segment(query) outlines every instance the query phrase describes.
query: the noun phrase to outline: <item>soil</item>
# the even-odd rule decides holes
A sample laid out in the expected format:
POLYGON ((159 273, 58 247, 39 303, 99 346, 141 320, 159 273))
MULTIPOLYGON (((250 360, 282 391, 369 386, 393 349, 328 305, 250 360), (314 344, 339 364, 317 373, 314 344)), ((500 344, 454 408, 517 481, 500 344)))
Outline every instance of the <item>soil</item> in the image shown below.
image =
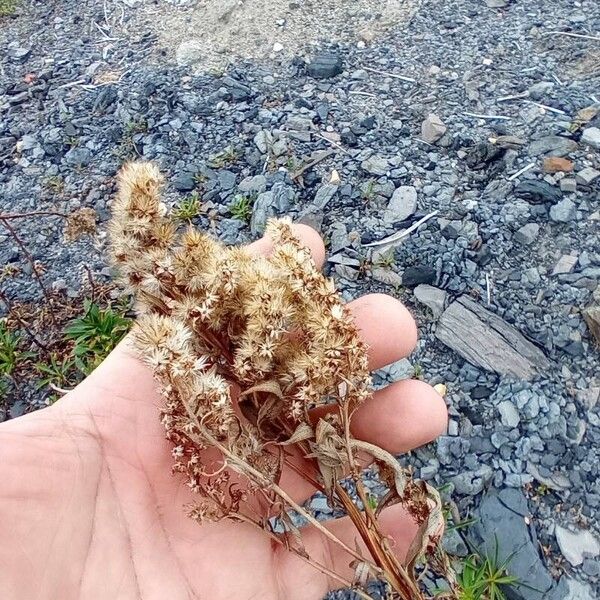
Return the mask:
POLYGON ((420 5, 420 0, 351 0, 328 0, 324 2, 313 0, 202 0, 192 6, 178 6, 162 3, 157 6, 147 6, 139 11, 136 17, 144 27, 154 30, 167 54, 198 68, 221 68, 237 59, 288 58, 297 53, 302 53, 308 46, 324 41, 328 43, 343 42, 372 42, 391 28, 395 29, 408 22, 420 5), (182 55, 190 45, 195 49, 191 61, 182 55))

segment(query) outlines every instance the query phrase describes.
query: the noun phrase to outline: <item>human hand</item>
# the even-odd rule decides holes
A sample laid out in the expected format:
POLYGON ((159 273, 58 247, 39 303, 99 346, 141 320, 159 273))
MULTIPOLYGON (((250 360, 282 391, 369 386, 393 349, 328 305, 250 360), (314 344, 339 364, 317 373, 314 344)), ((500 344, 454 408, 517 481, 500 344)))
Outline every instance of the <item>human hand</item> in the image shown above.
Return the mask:
MULTIPOLYGON (((0 582, 3 600, 57 599, 150 600, 206 598, 317 600, 338 585, 249 525, 227 521, 200 526, 186 516, 183 507, 194 499, 179 477, 171 475, 171 449, 158 416, 161 399, 151 374, 124 341, 85 382, 52 407, 0 425, 0 582)), ((410 450, 436 438, 446 427, 446 409, 442 398, 428 385, 419 381, 401 381, 375 393, 353 416, 353 434, 360 439, 372 442, 395 454, 410 450)), ((374 370, 408 355, 416 343, 416 325, 407 310, 392 297, 376 294, 353 301, 349 306, 369 351, 369 363, 374 370)), ((302 531, 304 544, 309 554, 332 570, 352 579, 348 556, 327 541, 319 531, 309 527, 302 531)), ((401 559, 416 533, 416 526, 400 504, 384 510, 380 520, 401 559)), ((282 474, 281 486, 298 502, 303 502, 315 491, 291 469, 282 474)), ((311 228, 296 226, 296 233, 311 250, 318 266, 324 262, 323 241, 311 228)), ((344 518, 327 522, 326 526, 351 547, 355 546, 353 523, 344 518)), ((256 253, 269 253, 270 242, 265 238, 251 245, 256 253)))

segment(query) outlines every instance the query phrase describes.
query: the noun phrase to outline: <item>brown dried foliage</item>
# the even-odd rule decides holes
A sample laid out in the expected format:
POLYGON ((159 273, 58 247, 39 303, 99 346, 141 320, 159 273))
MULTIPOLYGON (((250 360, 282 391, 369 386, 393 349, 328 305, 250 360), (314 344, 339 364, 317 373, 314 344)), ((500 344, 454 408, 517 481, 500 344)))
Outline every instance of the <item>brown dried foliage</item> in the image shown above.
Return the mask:
POLYGON ((359 586, 368 577, 386 578, 395 596, 405 600, 425 597, 416 580, 415 566, 422 558, 438 567, 446 563, 437 545, 444 527, 438 493, 423 482, 413 482, 388 452, 351 437, 350 422, 355 409, 370 395, 370 379, 366 351, 349 314, 331 282, 316 269, 308 249, 299 244, 286 220, 270 221, 266 232, 275 246, 269 256, 255 256, 242 247, 227 247, 192 227, 179 234, 175 222, 166 215, 159 195, 163 179, 154 164, 137 162, 128 165, 121 171, 110 234, 113 254, 127 292, 135 295, 139 317, 133 336, 135 346, 158 380, 164 400, 161 419, 173 448, 174 471, 182 474, 198 499, 188 514, 199 522, 228 518, 253 524, 340 583, 351 584, 314 562, 303 549, 301 533, 293 526, 287 511, 294 509, 347 551, 357 570, 356 589, 362 597, 369 597, 359 586), (310 472, 299 473, 327 494, 331 503, 347 510, 370 553, 366 556, 340 542, 304 509, 296 504, 278 484, 283 467, 291 468, 290 449, 294 446, 313 466, 310 472), (420 525, 419 533, 405 565, 399 563, 378 525, 376 512, 393 503, 403 502, 420 525), (371 455, 390 491, 375 511, 368 501, 357 459, 358 451, 371 455), (365 508, 360 510, 338 481, 349 473, 365 508), (336 407, 327 418, 313 422, 311 410, 326 403, 336 407), (285 534, 273 527, 273 516, 285 525, 285 534))

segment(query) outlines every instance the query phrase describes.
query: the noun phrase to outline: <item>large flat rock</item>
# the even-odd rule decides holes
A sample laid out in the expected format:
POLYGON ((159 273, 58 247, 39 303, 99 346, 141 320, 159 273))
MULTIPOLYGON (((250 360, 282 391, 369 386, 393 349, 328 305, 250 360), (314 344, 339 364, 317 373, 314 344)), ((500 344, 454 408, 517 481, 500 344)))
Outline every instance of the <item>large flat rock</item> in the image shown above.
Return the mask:
POLYGON ((550 364, 543 351, 527 340, 519 331, 502 319, 481 306, 466 296, 462 296, 448 307, 441 316, 436 331, 437 338, 472 364, 486 370, 527 380, 532 378, 538 372, 548 368, 550 364))
POLYGON ((497 559, 499 565, 505 564, 509 574, 516 577, 521 585, 515 585, 504 591, 510 600, 546 600, 553 591, 554 581, 541 560, 536 533, 531 521, 527 500, 520 490, 509 488, 499 491, 492 489, 484 497, 474 516, 478 519, 469 531, 470 541, 478 550, 481 555, 497 559))

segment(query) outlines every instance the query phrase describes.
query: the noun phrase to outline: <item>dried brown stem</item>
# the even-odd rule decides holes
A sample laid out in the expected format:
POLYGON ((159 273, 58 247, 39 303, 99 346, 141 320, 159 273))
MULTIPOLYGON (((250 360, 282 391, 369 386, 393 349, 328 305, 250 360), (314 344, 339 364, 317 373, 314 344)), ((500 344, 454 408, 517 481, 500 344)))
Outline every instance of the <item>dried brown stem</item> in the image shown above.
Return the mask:
MULTIPOLYGON (((34 259, 17 233, 6 218, 0 216, 0 220, 13 238, 24 254, 32 269, 32 272, 37 281, 48 304, 50 307, 52 304, 52 300, 37 270, 34 259)), ((57 325, 54 315, 51 311, 50 313, 50 317, 54 325, 57 325)))
POLYGON ((347 403, 341 407, 341 415, 345 433, 347 454, 352 476, 360 499, 364 508, 364 513, 359 511, 352 500, 339 482, 336 486, 336 491, 343 503, 348 513, 368 548, 376 563, 383 571, 390 584, 401 596, 402 600, 415 600, 423 597, 418 587, 411 579, 404 568, 390 549, 380 528, 379 523, 370 505, 361 476, 361 471, 354 459, 353 447, 350 429, 350 419, 347 403))
MULTIPOLYGON (((183 401, 189 417, 201 433, 203 439, 194 440, 194 435, 190 433, 190 439, 201 443, 206 441, 219 450, 230 461, 229 466, 238 473, 250 479, 265 489, 270 489, 275 493, 291 508, 304 518, 329 540, 337 545, 351 556, 361 562, 368 562, 358 553, 340 540, 314 517, 288 495, 284 490, 246 462, 241 459, 228 449, 215 438, 194 413, 188 403, 183 401)), ((376 565, 370 565, 376 570, 376 565)))
MULTIPOLYGON (((44 351, 48 351, 48 346, 43 343, 35 334, 31 329, 28 323, 27 323, 22 319, 18 316, 14 316, 15 319, 19 324, 25 331, 35 345, 37 345, 40 349, 44 351)), ((6 305, 10 313, 12 307, 12 303, 6 294, 0 289, 0 298, 6 305)))
POLYGON ((33 211, 21 213, 0 213, 0 219, 3 220, 17 219, 34 217, 35 216, 57 216, 63 218, 67 218, 70 216, 67 214, 49 210, 47 211, 33 211))

